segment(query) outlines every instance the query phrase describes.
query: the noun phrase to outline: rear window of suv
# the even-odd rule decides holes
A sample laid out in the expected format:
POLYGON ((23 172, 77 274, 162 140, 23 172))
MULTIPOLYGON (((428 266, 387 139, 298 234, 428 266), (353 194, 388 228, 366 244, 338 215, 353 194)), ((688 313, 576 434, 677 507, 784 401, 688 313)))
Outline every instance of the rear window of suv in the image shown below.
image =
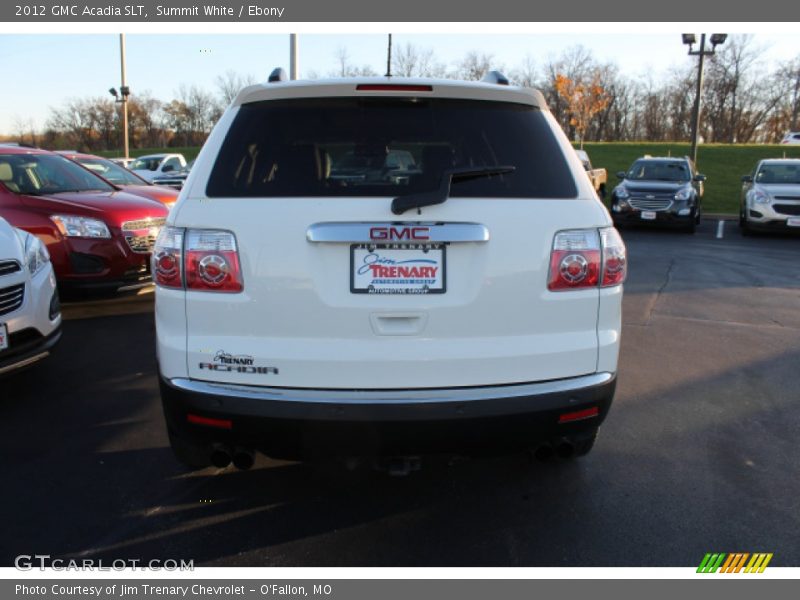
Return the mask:
POLYGON ((445 169, 459 167, 515 166, 515 172, 481 178, 453 181, 450 197, 544 198, 574 198, 577 194, 575 181, 545 114, 535 107, 515 103, 429 98, 321 98, 265 101, 241 106, 223 143, 206 188, 208 197, 256 197, 399 196, 437 189, 445 169))

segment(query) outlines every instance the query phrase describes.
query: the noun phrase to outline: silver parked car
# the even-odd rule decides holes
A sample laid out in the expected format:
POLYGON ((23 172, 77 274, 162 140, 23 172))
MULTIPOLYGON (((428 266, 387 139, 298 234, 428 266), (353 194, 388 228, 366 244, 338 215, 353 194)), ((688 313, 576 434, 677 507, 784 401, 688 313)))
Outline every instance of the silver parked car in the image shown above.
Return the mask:
POLYGON ((764 230, 794 230, 800 232, 800 159, 766 159, 759 162, 753 173, 742 177, 743 183, 740 202, 740 225, 744 235, 755 229, 764 230))

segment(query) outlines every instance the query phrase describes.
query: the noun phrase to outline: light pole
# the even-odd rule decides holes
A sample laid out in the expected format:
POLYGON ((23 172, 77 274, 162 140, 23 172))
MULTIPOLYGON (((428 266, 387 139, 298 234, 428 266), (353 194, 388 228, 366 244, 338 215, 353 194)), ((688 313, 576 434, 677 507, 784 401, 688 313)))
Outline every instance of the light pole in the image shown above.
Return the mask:
POLYGON ((696 94, 693 108, 691 157, 694 164, 697 165, 697 151, 699 134, 701 103, 701 99, 703 83, 704 61, 705 56, 714 55, 716 46, 723 44, 727 38, 727 34, 714 33, 710 35, 711 49, 706 49, 706 34, 702 33, 700 39, 700 45, 698 50, 693 50, 693 45, 697 42, 695 34, 682 34, 682 40, 684 44, 689 46, 688 54, 692 56, 698 56, 698 69, 696 87, 696 94))
POLYGON ((115 98, 115 102, 122 103, 123 142, 124 158, 129 159, 129 143, 128 120, 128 110, 127 103, 130 90, 126 83, 125 37, 125 34, 120 34, 120 49, 121 71, 121 84, 118 92, 114 87, 110 88, 109 93, 115 98))
POLYGON ((392 35, 390 32, 388 35, 387 59, 387 68, 386 77, 391 77, 392 46, 392 35))
POLYGON ((298 45, 297 34, 290 34, 290 80, 297 80, 298 76, 298 45))

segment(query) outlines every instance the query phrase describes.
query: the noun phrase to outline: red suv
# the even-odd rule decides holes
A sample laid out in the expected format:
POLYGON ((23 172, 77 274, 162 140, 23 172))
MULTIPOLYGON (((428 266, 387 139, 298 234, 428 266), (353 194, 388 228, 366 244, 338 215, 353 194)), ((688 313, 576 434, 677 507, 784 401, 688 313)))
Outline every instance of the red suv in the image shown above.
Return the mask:
POLYGON ((146 283, 150 280, 149 259, 156 237, 169 211, 162 203, 125 193, 83 167, 55 153, 25 147, 0 145, 0 215, 13 225, 38 236, 47 246, 59 285, 63 288, 86 287, 118 288, 146 283))

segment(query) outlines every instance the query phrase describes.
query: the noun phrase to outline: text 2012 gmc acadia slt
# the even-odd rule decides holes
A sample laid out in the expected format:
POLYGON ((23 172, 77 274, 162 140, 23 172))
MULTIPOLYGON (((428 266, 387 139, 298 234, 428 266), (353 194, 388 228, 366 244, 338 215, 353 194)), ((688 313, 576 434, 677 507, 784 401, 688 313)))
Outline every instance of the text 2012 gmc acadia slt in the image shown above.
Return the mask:
POLYGON ((172 450, 188 466, 251 466, 256 449, 271 457, 365 456, 403 457, 436 452, 476 453, 547 445, 565 456, 587 454, 613 399, 620 338, 622 285, 626 274, 625 246, 539 92, 509 86, 495 72, 480 83, 389 78, 288 82, 277 74, 268 84, 245 87, 223 115, 204 147, 155 247, 157 349, 164 409, 172 450))

